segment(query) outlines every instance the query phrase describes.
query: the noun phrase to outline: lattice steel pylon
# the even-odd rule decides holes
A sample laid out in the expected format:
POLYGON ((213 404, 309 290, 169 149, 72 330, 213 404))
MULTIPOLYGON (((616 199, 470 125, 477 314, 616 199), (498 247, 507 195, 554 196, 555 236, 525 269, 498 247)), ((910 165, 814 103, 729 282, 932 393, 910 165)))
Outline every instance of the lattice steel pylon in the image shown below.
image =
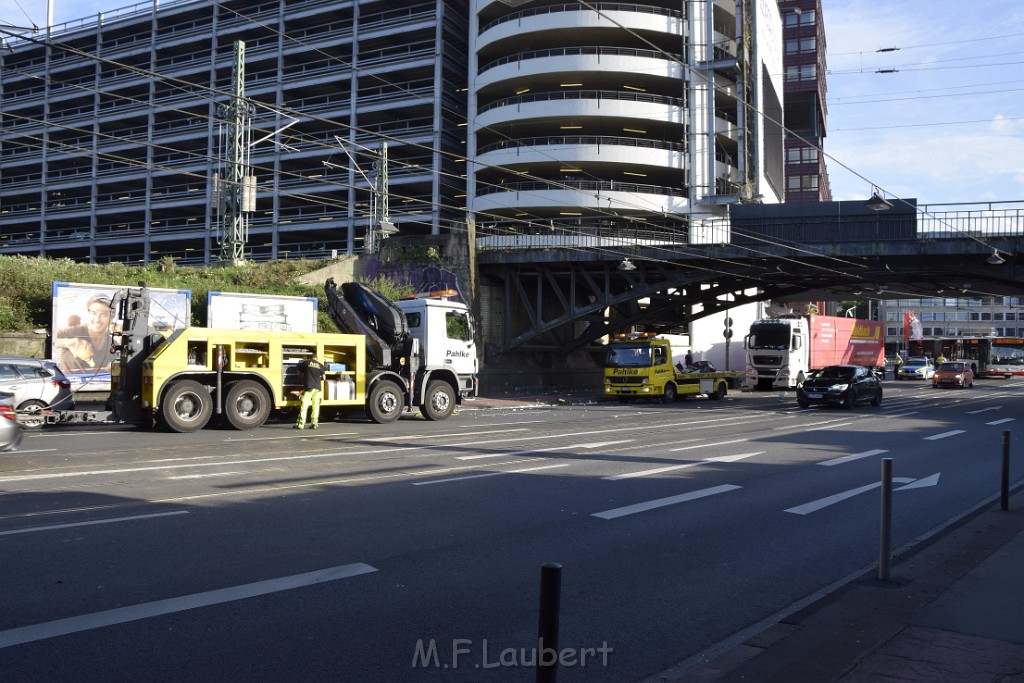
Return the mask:
POLYGON ((244 250, 248 235, 249 217, 255 209, 255 177, 250 174, 251 124, 255 108, 245 100, 244 88, 245 72, 244 64, 245 46, 244 41, 235 41, 234 46, 234 61, 232 73, 231 102, 218 108, 225 129, 222 136, 224 168, 223 176, 215 174, 214 184, 218 221, 219 262, 223 265, 241 265, 244 261, 244 250))

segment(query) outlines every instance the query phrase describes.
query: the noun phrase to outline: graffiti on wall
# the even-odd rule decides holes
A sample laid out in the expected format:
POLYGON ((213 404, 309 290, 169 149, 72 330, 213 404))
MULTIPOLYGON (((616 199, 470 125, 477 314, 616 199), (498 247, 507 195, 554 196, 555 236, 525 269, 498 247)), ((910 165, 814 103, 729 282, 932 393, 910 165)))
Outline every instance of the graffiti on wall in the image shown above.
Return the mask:
POLYGON ((437 292, 443 290, 453 290, 458 293, 457 297, 452 297, 463 303, 469 303, 460 286, 457 275, 450 270, 436 266, 429 266, 421 267, 406 265, 389 265, 375 259, 366 266, 366 277, 371 280, 381 277, 398 282, 409 282, 417 293, 437 292))

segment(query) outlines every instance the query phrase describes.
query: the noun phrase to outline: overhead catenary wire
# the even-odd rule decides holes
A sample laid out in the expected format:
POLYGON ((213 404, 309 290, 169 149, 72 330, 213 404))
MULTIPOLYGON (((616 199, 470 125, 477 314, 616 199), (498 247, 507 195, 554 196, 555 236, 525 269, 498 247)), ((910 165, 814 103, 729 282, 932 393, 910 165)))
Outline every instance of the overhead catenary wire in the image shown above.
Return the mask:
MULTIPOLYGON (((375 135, 380 138, 402 142, 406 144, 417 144, 415 143, 410 143, 407 141, 403 141, 399 138, 369 131, 358 131, 365 133, 369 135, 375 135)), ((133 67, 129 65, 119 64, 121 66, 131 69, 135 70, 141 73, 146 73, 170 82, 176 79, 170 79, 166 77, 161 76, 158 74, 153 74, 145 70, 139 69, 137 67, 133 67)), ((203 89, 203 86, 200 86, 197 84, 186 81, 181 81, 189 87, 189 93, 193 95, 197 94, 193 91, 197 88, 203 89)), ((528 225, 532 221, 549 220, 545 218, 540 216, 534 216, 530 219, 523 222, 528 225)), ((227 96, 227 93, 222 93, 213 89, 205 89, 213 93, 213 97, 227 96)), ((542 178, 537 178, 528 175, 524 177, 530 178, 541 181, 547 182, 557 186, 557 184, 542 178)), ((432 152, 435 152, 443 154, 447 154, 446 150, 436 150, 432 148, 426 147, 425 148, 432 152)), ((686 218, 674 215, 671 215, 666 217, 668 217, 674 220, 684 220, 686 218)), ((352 129, 351 130, 357 131, 360 130, 353 127, 345 126, 345 124, 337 124, 337 122, 331 122, 344 127, 352 129)), ((685 67, 690 68, 690 67, 681 61, 677 59, 673 56, 669 55, 671 57, 676 61, 681 64, 685 67)), ((494 219, 508 220, 508 217, 504 216, 493 216, 494 219)), ((633 208, 637 210, 643 210, 646 208, 639 205, 633 208)), ((437 169, 432 169, 432 172, 437 173, 442 173, 444 172, 437 169)), ((582 5, 589 7, 592 7, 585 2, 581 2, 582 5)), ((613 212, 606 214, 612 216, 617 215, 613 212)), ((694 250, 688 250, 691 254, 696 252, 694 250)), ((219 5, 220 3, 213 2, 213 0, 210 3, 219 5)), ((254 101, 260 104, 264 104, 255 99, 254 101)), ((290 39, 292 39, 286 35, 288 34, 281 34, 290 39)), ((86 56, 90 56, 86 53, 80 53, 86 56)), ((388 84, 396 87, 400 87, 390 83, 388 84)), ((749 103, 745 103, 745 106, 749 106, 749 103)), ((346 187, 343 185, 338 185, 341 187, 346 187)), ((813 254, 816 256, 820 256, 819 254, 813 254)), ((494 168, 503 168, 501 167, 491 167, 494 168)), ((62 45, 63 49, 68 49, 63 46, 62 45)), ((119 63, 113 62, 117 65, 119 63)), ((753 110, 757 111, 755 107, 753 110)), ((274 30, 271 26, 270 29, 274 30)), ((510 170, 508 169, 501 169, 504 170, 510 170)), ((452 207, 445 207, 448 208, 454 208, 452 207)), ((572 187, 570 186, 564 186, 567 187, 572 187)), ((302 112, 297 112, 300 114, 302 112)), ((307 116, 309 115, 301 114, 307 116)))

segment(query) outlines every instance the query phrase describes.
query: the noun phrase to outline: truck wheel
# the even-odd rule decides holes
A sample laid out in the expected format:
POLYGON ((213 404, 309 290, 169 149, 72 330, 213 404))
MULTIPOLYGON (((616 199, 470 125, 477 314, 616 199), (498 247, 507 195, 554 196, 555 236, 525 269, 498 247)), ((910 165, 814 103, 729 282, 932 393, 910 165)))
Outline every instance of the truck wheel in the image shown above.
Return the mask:
POLYGON ((428 383, 424 402, 420 407, 420 412, 424 418, 433 421, 446 419, 454 412, 456 396, 452 388, 446 381, 436 380, 428 383))
POLYGON ((676 390, 676 386, 670 382, 665 385, 663 393, 662 400, 665 403, 672 403, 675 399, 677 394, 676 390))
POLYGON ((253 380, 242 380, 229 384, 224 403, 224 418, 229 425, 238 430, 245 430, 258 428, 264 424, 269 416, 271 408, 269 394, 263 386, 253 380))
POLYGON ((720 400, 724 398, 727 394, 726 386, 724 382, 718 382, 716 386, 715 390, 707 394, 710 400, 720 400))
POLYGON ((402 393, 398 385, 393 382, 384 380, 377 383, 372 389, 367 399, 367 411, 372 421, 379 424, 389 423, 398 419, 404 407, 404 401, 402 393))
POLYGON ((42 427, 45 423, 45 418, 41 415, 42 411, 46 409, 46 404, 37 400, 30 400, 23 403, 17 407, 17 411, 22 414, 16 421, 26 429, 34 429, 42 427))
POLYGON ((200 430, 208 423, 213 411, 212 399, 208 390, 201 384, 192 380, 180 380, 172 383, 163 398, 160 410, 162 421, 171 431, 182 433, 188 433, 200 430))

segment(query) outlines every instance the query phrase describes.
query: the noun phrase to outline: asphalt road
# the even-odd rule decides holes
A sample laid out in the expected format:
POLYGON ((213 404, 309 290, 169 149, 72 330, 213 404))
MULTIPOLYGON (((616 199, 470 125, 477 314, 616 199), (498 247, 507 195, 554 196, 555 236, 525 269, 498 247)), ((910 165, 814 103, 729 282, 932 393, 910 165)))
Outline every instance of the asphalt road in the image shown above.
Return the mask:
POLYGON ((932 390, 928 384, 886 381, 882 407, 799 410, 792 394, 734 394, 719 403, 697 398, 671 405, 598 403, 497 410, 465 409, 442 423, 408 418, 388 427, 350 420, 299 433, 283 422, 252 432, 213 430, 187 435, 90 425, 54 427, 29 434, 20 451, 0 458, 0 670, 5 680, 133 680, 532 681, 541 564, 562 565, 559 681, 641 681, 724 642, 878 561, 880 460, 893 460, 893 548, 909 543, 998 493, 1002 433, 1011 431, 1012 470, 1021 472, 1019 425, 1024 379, 979 381, 973 390, 932 390))

